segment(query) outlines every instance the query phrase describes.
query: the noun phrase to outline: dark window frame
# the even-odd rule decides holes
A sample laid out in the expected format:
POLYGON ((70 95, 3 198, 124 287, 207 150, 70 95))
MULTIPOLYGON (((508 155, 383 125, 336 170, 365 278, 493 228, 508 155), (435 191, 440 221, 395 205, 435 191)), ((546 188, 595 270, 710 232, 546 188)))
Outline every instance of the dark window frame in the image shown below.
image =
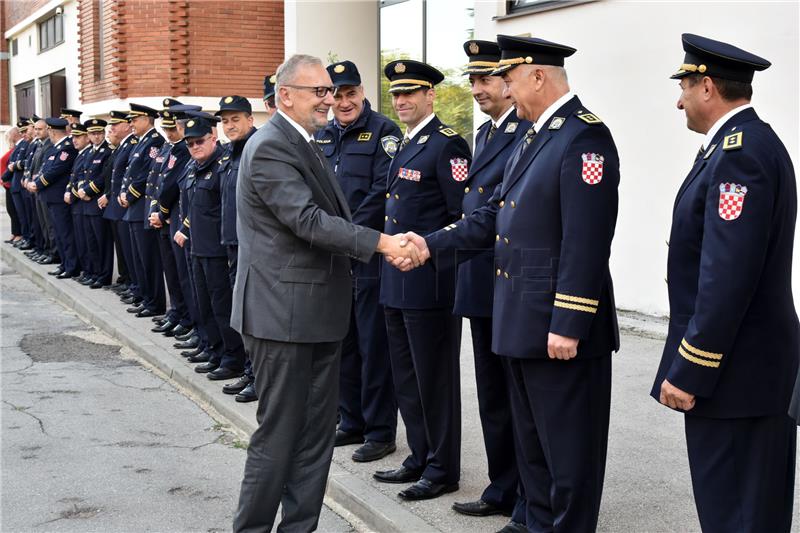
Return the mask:
POLYGON ((548 11, 596 1, 597 0, 529 0, 528 5, 516 5, 515 0, 506 0, 506 14, 504 15, 493 17, 493 20, 501 20, 523 16, 540 12, 548 11))
POLYGON ((38 41, 38 53, 42 53, 50 50, 64 43, 64 32, 63 13, 55 13, 39 21, 37 25, 38 41))

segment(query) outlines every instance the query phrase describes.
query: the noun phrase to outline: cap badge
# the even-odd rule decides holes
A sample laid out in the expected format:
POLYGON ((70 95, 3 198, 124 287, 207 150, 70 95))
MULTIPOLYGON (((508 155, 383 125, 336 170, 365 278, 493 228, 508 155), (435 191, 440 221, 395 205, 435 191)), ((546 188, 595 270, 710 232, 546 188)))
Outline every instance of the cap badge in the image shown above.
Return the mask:
POLYGON ((335 73, 340 74, 344 72, 345 70, 345 66, 341 64, 337 64, 333 69, 335 73))
POLYGON ((404 73, 406 70, 406 66, 402 63, 397 63, 394 68, 395 72, 395 73, 400 74, 404 73))
POLYGON ((165 98, 163 102, 163 104, 165 107, 169 107, 169 99, 167 98, 165 98))
POLYGON ((474 55, 479 53, 480 50, 478 44, 472 41, 469 45, 469 49, 470 53, 474 55))
POLYGON ((275 84, 276 82, 276 75, 272 75, 271 77, 270 75, 269 81, 271 84, 275 84))
POLYGON ((195 121, 193 120, 189 120, 186 125, 186 126, 190 128, 194 126, 195 125, 195 121))
POLYGON ((229 96, 224 99, 224 103, 229 104, 233 101, 233 97, 231 96, 229 96))

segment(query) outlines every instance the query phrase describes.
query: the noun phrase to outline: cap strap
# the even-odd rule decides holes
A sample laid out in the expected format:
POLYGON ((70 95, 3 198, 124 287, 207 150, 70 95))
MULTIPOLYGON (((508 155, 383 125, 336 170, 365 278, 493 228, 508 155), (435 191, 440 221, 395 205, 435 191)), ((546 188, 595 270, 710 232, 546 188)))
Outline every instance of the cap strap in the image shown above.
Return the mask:
POLYGON ((497 62, 485 61, 472 61, 467 64, 467 65, 471 67, 487 67, 496 68, 498 64, 497 62))
POLYGON ((694 72, 705 73, 708 67, 704 64, 698 65, 683 63, 678 69, 689 72, 694 72))
POLYGON ((433 87, 433 84, 429 82, 424 80, 412 79, 399 79, 390 81, 390 86, 393 86, 401 84, 407 84, 422 85, 428 87, 433 87))

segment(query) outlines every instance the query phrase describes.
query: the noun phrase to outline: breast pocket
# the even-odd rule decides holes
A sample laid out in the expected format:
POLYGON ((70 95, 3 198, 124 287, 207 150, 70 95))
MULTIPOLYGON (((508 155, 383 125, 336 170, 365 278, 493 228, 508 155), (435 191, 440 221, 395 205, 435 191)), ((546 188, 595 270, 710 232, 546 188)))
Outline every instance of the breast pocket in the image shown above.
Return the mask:
POLYGON ((205 179, 197 182, 192 200, 197 206, 210 207, 219 206, 220 202, 219 192, 213 180, 209 179, 205 179))

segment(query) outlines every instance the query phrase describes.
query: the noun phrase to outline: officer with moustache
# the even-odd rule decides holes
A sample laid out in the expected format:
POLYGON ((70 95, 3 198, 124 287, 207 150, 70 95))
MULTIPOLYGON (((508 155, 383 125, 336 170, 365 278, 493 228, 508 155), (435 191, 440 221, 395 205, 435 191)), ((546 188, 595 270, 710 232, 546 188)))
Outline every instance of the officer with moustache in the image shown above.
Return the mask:
MULTIPOLYGON (((383 308, 379 300, 381 258, 375 256, 367 263, 352 261, 354 295, 349 331, 342 345, 339 397, 340 423, 336 431, 335 446, 365 443, 351 454, 354 461, 365 462, 377 460, 395 451, 397 408, 393 386, 383 308)), ((348 202, 354 223, 380 231, 384 226, 386 182, 388 170, 399 144, 400 130, 390 119, 374 111, 365 97, 360 75, 355 63, 342 61, 328 66, 327 70, 335 87, 333 111, 334 118, 315 137, 327 159, 348 202)))
POLYGON ((666 406, 684 412, 686 442, 695 501, 703 532, 790 532, 792 519, 797 428, 788 411, 800 354, 800 329, 792 294, 792 258, 797 206, 796 180, 790 156, 773 129, 759 118, 751 104, 753 72, 766 70, 771 62, 730 44, 691 34, 682 34, 684 61, 672 78, 678 80, 681 92, 676 106, 685 112, 688 129, 705 135, 700 151, 674 202, 668 261, 670 321, 666 343, 651 395, 666 406))
MULTIPOLYGON (((469 318, 475 364, 475 373, 480 417, 488 465, 489 484, 477 501, 453 504, 454 511, 471 516, 511 515, 511 521, 502 531, 525 531, 525 511, 524 498, 518 497, 519 475, 514 453, 513 427, 509 391, 511 386, 507 381, 500 356, 492 352, 492 304, 495 273, 493 249, 470 252, 471 258, 458 266, 454 314, 469 318)), ((519 119, 502 79, 492 74, 500 59, 500 49, 496 42, 477 40, 464 42, 464 50, 470 60, 464 72, 469 78, 472 95, 483 113, 491 118, 480 126, 476 136, 474 156, 465 185, 462 207, 465 217, 486 204, 503 178, 504 169, 513 150, 531 126, 529 121, 519 119)))
MULTIPOLYGON (((238 259, 238 249, 236 205, 236 191, 241 154, 247 141, 257 131, 253 124, 252 108, 248 100, 244 97, 236 95, 230 95, 221 98, 218 112, 214 114, 220 117, 221 125, 226 136, 231 142, 226 145, 217 170, 220 177, 221 197, 221 242, 227 248, 230 284, 233 288, 236 278, 238 259)), ((243 375, 236 381, 224 385, 222 391, 226 394, 235 394, 235 400, 242 403, 258 400, 250 358, 246 356, 243 375)))
MULTIPOLYGON (((375 472, 374 477, 383 483, 415 483, 398 494, 405 500, 429 499, 457 490, 460 477, 460 451, 461 437, 459 357, 462 320, 452 314, 455 288, 455 265, 451 258, 434 268, 430 263, 410 272, 399 272, 386 263, 381 269, 380 300, 385 309, 390 356, 397 403, 404 420, 411 453, 398 469, 375 472)), ((443 124, 434 113, 435 87, 445 76, 432 66, 413 60, 391 61, 383 70, 389 81, 393 107, 407 129, 387 174, 386 212, 384 232, 390 235, 410 231, 427 233, 460 219, 462 202, 471 156, 467 143, 458 133, 443 124)))
POLYGON ((99 204, 98 199, 104 195, 107 185, 111 178, 112 166, 112 150, 105 138, 106 121, 102 119, 90 119, 83 124, 91 144, 91 155, 85 169, 85 183, 78 191, 79 198, 83 201, 87 235, 87 246, 90 256, 95 258, 97 271, 89 288, 97 289, 111 285, 113 274, 114 243, 109 222, 102 217, 103 211, 99 204))
POLYGON ((140 304, 126 309, 138 317, 153 317, 164 313, 166 304, 163 274, 158 243, 158 232, 149 226, 148 214, 149 206, 146 199, 147 180, 165 139, 156 131, 154 121, 158 114, 157 110, 139 104, 131 103, 129 116, 139 142, 131 153, 120 194, 120 201, 127 210, 123 219, 128 223, 131 235, 134 267, 142 299, 140 304))

